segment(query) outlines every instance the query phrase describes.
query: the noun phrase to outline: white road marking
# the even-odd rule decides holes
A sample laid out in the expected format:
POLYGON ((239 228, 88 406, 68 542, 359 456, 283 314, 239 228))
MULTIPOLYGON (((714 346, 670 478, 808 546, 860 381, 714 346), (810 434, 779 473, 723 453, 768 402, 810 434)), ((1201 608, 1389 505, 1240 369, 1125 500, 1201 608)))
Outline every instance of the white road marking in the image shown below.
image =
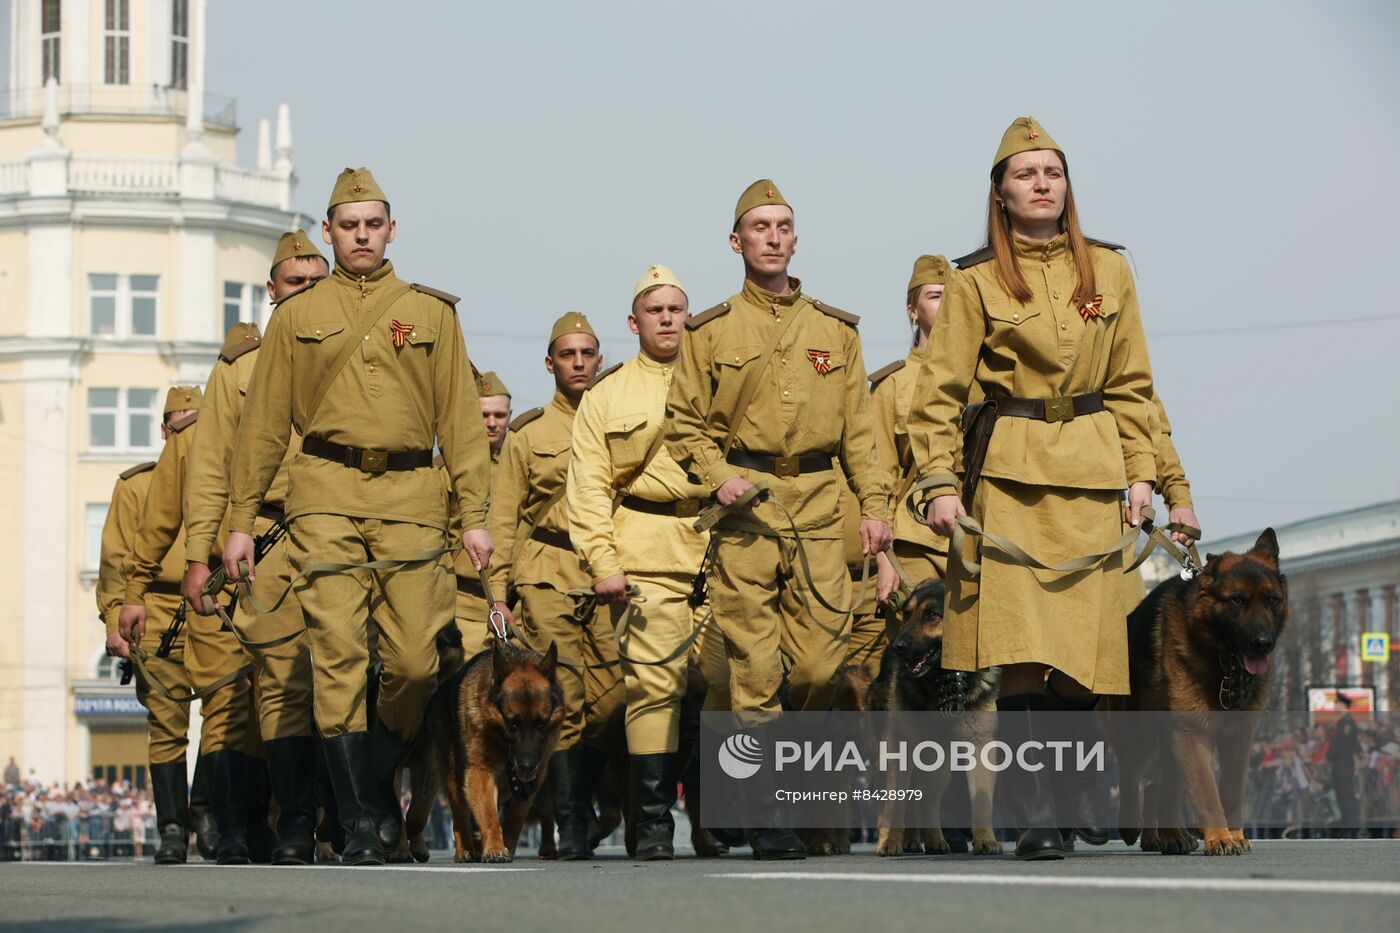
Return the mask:
POLYGON ((840 872, 739 872, 710 874, 710 878, 771 881, 849 881, 873 883, 940 884, 974 884, 1021 887, 1121 889, 1139 890, 1241 892, 1400 896, 1400 883, 1384 881, 1289 879, 1158 878, 1090 877, 1048 877, 1020 874, 992 874, 956 873, 900 874, 840 872))
MULTIPOLYGON (((227 866, 218 866, 213 862, 189 862, 185 867, 190 868, 207 865, 225 870, 231 869, 248 870, 269 870, 290 875, 307 868, 315 870, 340 870, 358 872, 389 871, 415 871, 422 874, 463 873, 535 872, 546 870, 540 867, 517 866, 509 864, 492 865, 470 864, 441 864, 431 867, 415 864, 388 864, 380 866, 353 866, 327 862, 306 866, 241 865, 227 866)), ((29 867, 90 868, 142 865, 141 861, 128 860, 122 861, 54 862, 37 861, 10 863, 29 867)))

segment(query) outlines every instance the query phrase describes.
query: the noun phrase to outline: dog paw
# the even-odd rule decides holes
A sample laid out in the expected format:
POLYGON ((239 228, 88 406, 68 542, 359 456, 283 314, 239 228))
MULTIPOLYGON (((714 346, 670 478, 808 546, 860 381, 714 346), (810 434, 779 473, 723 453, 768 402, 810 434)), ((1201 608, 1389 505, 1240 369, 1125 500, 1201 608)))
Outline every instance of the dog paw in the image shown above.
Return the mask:
POLYGON ((426 844, 410 846, 409 851, 414 862, 421 864, 429 862, 430 857, 430 853, 426 844))
POLYGON ((901 856, 907 853, 905 847, 901 841, 892 839, 886 839, 878 843, 876 852, 879 857, 886 857, 901 856))
POLYGON ((985 839, 980 839, 974 838, 973 847, 972 851, 974 855, 1000 855, 1005 851, 1002 843, 994 837, 985 839))
POLYGON ((1164 855, 1185 855, 1194 850, 1197 844, 1195 840, 1187 830, 1174 828, 1160 830, 1158 851, 1164 855))
POLYGON ((923 853, 931 855, 942 855, 951 853, 951 847, 940 831, 934 830, 930 831, 926 831, 926 836, 923 848, 923 853))
POLYGON ((469 853, 463 851, 455 852, 454 859, 454 863, 469 863, 473 861, 469 853))
POLYGON ((1142 832, 1140 843, 1141 850, 1145 852, 1158 852, 1160 849, 1160 839, 1158 831, 1154 829, 1147 829, 1142 832))
POLYGON ((486 863, 509 863, 514 860, 509 850, 503 848, 488 850, 483 853, 482 861, 486 863))
POLYGON ((1205 856, 1235 856, 1243 854, 1245 848, 1241 840, 1237 840, 1232 833, 1227 830, 1207 830, 1205 834, 1205 856))
POLYGON ((406 842, 401 842, 392 852, 388 853, 386 860, 388 863, 397 864, 412 863, 414 860, 414 856, 411 852, 406 842))
POLYGON ((1230 830, 1230 835, 1232 840, 1236 845, 1240 846, 1243 852, 1247 852, 1252 851, 1252 844, 1244 835, 1241 829, 1230 830))

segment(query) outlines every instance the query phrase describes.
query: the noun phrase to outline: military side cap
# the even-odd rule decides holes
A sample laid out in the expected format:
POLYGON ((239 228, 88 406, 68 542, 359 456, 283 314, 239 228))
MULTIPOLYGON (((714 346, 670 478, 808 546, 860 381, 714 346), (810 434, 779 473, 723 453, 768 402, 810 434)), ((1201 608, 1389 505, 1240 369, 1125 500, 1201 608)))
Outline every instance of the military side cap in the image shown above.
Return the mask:
POLYGON ((911 292, 915 289, 926 285, 947 283, 950 269, 947 259, 941 255, 925 255, 918 258, 915 263, 907 291, 911 292))
POLYGON ((760 179, 749 186, 741 195, 736 205, 734 219, 736 223, 746 212, 757 207, 767 205, 775 205, 791 207, 782 196, 773 182, 768 179, 760 179))
POLYGON ((198 411, 202 399, 202 394, 200 388, 196 386, 175 386, 168 390, 163 411, 163 414, 185 410, 198 411))
POLYGON ((336 180, 328 205, 328 210, 342 203, 369 201, 382 201, 388 205, 389 200, 369 170, 363 167, 356 169, 346 167, 336 180))
POLYGON ((598 338, 585 316, 577 312, 568 312, 557 320, 554 325, 549 338, 550 348, 556 340, 567 334, 581 333, 598 338))
POLYGON ((269 275, 284 261, 288 259, 313 256, 325 260, 323 255, 312 243, 305 232, 299 229, 293 232, 283 234, 278 243, 271 263, 269 275))
POLYGON ((653 288, 669 285, 674 287, 686 294, 685 289, 671 269, 663 265, 651 265, 643 274, 634 287, 634 300, 645 292, 653 288))
POLYGON ((1035 119, 1027 116, 1015 119, 1005 132, 992 164, 993 169, 1003 161, 1013 155, 1024 152, 1040 150, 1055 150, 1063 155, 1063 151, 1035 119))
POLYGON ((247 322, 237 322, 229 330, 220 351, 220 359, 231 363, 240 356, 260 346, 261 335, 258 327, 255 323, 247 322))
POLYGON ((483 397, 502 396, 510 397, 511 393, 503 382, 493 370, 477 376, 476 383, 479 396, 483 397))

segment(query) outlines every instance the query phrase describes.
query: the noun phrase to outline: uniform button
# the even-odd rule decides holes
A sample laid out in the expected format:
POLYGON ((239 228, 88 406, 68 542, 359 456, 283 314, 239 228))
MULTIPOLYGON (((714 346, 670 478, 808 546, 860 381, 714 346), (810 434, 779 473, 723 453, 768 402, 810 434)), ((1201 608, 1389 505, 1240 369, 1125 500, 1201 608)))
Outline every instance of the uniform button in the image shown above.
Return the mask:
POLYGON ((782 394, 786 397, 786 396, 790 395, 788 390, 784 390, 782 394))
POLYGON ((318 330, 315 330, 315 334, 319 336, 320 334, 321 336, 322 332, 320 329, 316 329, 318 330))
POLYGON ((1013 313, 1013 321, 1015 322, 1019 322, 1020 316, 1019 318, 1019 314, 1013 313))
POLYGON ((412 338, 416 338, 416 331, 412 332, 410 332, 409 337, 412 338))
POLYGON ((377 367, 373 365, 368 367, 368 371, 372 374, 377 373, 377 367))
POLYGON ((737 363, 741 360, 737 354, 734 358, 734 362, 737 363))
POLYGON ((1057 291, 1055 292, 1054 292, 1052 297, 1057 300, 1061 297, 1059 292, 1057 291))
POLYGON ((368 342, 370 338, 369 337, 368 335, 365 335, 363 339, 364 339, 365 342, 368 342))

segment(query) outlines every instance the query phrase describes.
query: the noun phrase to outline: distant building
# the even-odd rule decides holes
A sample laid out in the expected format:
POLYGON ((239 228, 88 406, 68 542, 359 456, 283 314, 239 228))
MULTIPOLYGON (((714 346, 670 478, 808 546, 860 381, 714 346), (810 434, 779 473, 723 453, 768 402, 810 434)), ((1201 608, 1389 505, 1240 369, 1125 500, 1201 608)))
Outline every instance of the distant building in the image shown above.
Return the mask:
MULTIPOLYGON (((1283 641, 1276 651, 1273 669, 1273 708, 1307 710, 1306 686, 1344 685, 1374 687, 1378 710, 1400 709, 1400 647, 1397 643, 1397 587, 1400 583, 1400 501, 1391 501, 1277 526, 1282 571, 1288 577, 1291 609, 1283 641), (1387 662, 1362 660, 1361 639, 1365 632, 1387 632, 1392 648, 1387 662)), ((1254 544, 1260 531, 1202 543, 1201 553, 1243 552, 1254 544)), ((1156 555, 1144 569, 1150 585, 1178 569, 1168 558, 1156 555)))
POLYGON ((295 182, 289 113, 279 111, 274 153, 267 120, 260 122, 257 168, 236 165, 237 121, 234 100, 204 94, 206 0, 12 0, 8 88, 0 90, 0 470, 6 528, 0 546, 0 753, 15 755, 44 778, 71 781, 93 772, 144 779, 145 722, 130 690, 116 684, 93 594, 100 533, 114 481, 121 470, 158 455, 162 398, 168 385, 204 382, 228 326, 239 320, 264 321, 268 311, 265 287, 270 257, 280 234, 309 222, 292 209, 295 182))

